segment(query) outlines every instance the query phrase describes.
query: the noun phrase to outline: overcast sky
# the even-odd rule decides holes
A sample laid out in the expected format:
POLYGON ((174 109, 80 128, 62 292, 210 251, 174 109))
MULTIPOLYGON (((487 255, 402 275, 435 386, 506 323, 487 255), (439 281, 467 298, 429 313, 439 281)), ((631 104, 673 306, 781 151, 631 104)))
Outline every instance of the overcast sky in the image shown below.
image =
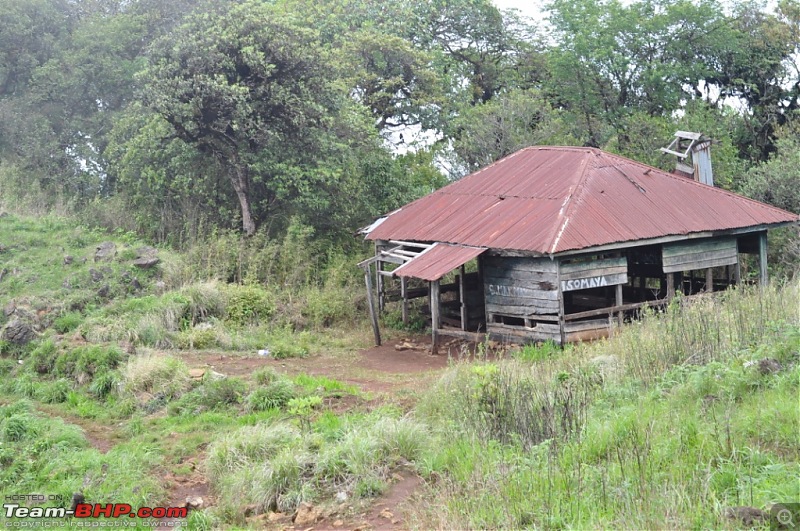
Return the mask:
POLYGON ((540 0, 493 0, 493 2, 499 9, 508 9, 513 8, 517 9, 525 16, 533 18, 535 21, 542 18, 543 5, 547 2, 540 0))

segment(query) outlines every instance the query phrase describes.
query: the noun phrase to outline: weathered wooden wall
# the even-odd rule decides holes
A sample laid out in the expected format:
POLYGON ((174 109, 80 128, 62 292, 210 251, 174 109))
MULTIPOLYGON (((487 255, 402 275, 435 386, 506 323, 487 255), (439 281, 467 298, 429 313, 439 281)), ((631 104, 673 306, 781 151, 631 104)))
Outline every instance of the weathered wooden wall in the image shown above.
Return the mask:
POLYGON ((483 271, 487 332, 501 334, 520 340, 534 341, 561 338, 557 319, 559 311, 558 263, 547 258, 534 258, 487 256, 482 258, 481 266, 483 271), (522 319, 521 326, 512 326, 504 322, 498 322, 497 316, 515 318, 522 319))
POLYGON ((663 272, 668 273, 697 270, 736 264, 738 260, 737 242, 735 237, 706 239, 670 244, 664 244, 662 251, 663 272))

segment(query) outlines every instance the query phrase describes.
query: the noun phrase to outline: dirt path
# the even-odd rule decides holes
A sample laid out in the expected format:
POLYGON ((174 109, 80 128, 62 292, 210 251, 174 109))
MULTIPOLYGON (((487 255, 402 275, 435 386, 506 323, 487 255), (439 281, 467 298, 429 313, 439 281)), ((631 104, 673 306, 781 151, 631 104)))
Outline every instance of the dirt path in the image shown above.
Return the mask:
POLYGON ((112 427, 97 423, 91 420, 66 413, 56 407, 45 404, 37 404, 37 409, 48 416, 61 418, 65 422, 79 426, 83 431, 86 438, 90 445, 101 453, 105 454, 118 443, 121 438, 112 427))

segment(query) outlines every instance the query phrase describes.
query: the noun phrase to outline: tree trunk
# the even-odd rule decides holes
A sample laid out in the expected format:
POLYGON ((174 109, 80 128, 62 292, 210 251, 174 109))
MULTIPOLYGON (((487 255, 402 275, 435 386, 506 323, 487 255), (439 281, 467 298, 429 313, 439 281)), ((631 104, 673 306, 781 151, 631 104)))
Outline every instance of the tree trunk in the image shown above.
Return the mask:
POLYGON ((246 236, 253 236, 256 231, 256 226, 252 214, 249 197, 249 179, 248 170, 239 164, 235 164, 235 168, 231 172, 230 177, 235 191, 241 207, 242 221, 243 231, 246 236))

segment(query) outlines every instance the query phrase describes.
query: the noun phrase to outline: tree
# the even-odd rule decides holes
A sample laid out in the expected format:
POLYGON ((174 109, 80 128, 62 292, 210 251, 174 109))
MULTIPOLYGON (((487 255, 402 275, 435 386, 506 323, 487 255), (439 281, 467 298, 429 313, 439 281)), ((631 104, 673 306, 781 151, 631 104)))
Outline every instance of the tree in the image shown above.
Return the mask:
POLYGON ((533 145, 569 145, 577 143, 577 139, 571 137, 561 118, 560 113, 552 108, 536 90, 514 90, 500 95, 485 103, 465 108, 453 122, 453 130, 458 132, 453 141, 453 150, 468 171, 475 171, 520 149, 533 145))
POLYGON ((277 180, 285 163, 293 157, 301 158, 317 149, 317 133, 330 126, 330 112, 337 104, 337 95, 329 82, 321 50, 315 32, 293 25, 289 16, 268 4, 252 0, 190 17, 187 23, 154 45, 149 66, 142 76, 144 102, 171 125, 176 136, 217 161, 220 168, 224 168, 239 201, 244 233, 251 236, 256 231, 257 221, 253 215, 253 197, 254 179, 264 185, 264 193, 259 200, 268 204, 276 200, 282 186, 277 180))

